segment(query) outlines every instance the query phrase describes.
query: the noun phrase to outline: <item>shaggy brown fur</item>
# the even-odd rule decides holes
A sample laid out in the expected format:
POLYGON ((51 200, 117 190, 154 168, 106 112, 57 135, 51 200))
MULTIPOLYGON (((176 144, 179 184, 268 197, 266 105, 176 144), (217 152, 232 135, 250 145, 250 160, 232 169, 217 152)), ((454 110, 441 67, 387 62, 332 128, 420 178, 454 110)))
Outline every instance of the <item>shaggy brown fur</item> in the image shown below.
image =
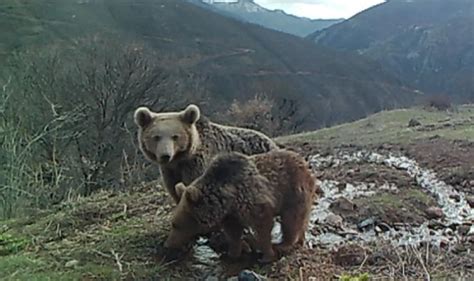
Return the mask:
POLYGON ((233 257, 239 257, 242 250, 242 236, 244 228, 250 227, 257 233, 256 245, 263 253, 262 262, 270 262, 278 256, 275 252, 286 252, 296 245, 304 242, 310 210, 315 196, 316 186, 313 177, 305 160, 296 153, 283 150, 276 150, 266 153, 252 156, 248 156, 238 153, 221 154, 214 159, 204 174, 187 187, 182 184, 176 186, 178 195, 181 199, 175 211, 172 223, 172 229, 164 246, 173 249, 180 249, 199 234, 204 234, 218 226, 223 228, 229 241, 229 255, 233 257), (271 240, 271 231, 273 227, 273 220, 275 216, 281 216, 283 240, 280 244, 272 245, 271 240))
POLYGON ((195 105, 189 105, 186 109, 180 112, 169 112, 155 113, 144 107, 138 108, 135 112, 134 119, 139 128, 138 135, 139 147, 147 159, 159 164, 164 185, 176 203, 180 200, 175 191, 175 185, 180 182, 188 184, 201 175, 212 158, 219 153, 236 151, 247 155, 251 155, 266 152, 277 148, 276 144, 268 137, 260 132, 248 129, 220 125, 209 121, 200 115, 200 109, 195 105))

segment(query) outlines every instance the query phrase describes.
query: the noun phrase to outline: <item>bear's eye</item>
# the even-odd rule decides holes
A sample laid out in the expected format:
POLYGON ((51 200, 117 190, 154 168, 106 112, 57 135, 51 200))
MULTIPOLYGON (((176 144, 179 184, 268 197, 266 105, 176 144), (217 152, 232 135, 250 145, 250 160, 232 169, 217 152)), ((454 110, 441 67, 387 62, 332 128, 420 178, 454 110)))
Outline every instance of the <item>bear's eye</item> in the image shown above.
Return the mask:
POLYGON ((172 223, 172 228, 175 229, 179 229, 178 225, 174 223, 172 223))
POLYGON ((177 135, 173 135, 172 138, 175 142, 176 141, 179 139, 179 136, 177 135))
POLYGON ((155 136, 153 136, 153 140, 156 141, 160 141, 161 137, 157 135, 155 136))

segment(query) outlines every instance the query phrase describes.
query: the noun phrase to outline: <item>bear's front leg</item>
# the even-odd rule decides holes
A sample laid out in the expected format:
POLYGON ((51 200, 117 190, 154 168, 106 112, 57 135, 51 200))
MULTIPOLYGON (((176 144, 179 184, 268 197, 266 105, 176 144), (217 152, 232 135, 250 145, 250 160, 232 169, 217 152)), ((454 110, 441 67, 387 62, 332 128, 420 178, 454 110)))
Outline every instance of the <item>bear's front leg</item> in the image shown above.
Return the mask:
POLYGON ((182 182, 181 176, 177 173, 172 170, 173 169, 168 169, 165 167, 160 167, 161 177, 162 175, 162 181, 164 186, 173 199, 176 204, 178 204, 180 199, 180 198, 177 193, 175 187, 179 182, 182 182))
POLYGON ((243 247, 245 247, 244 251, 248 251, 248 245, 242 241, 242 237, 244 229, 243 225, 235 218, 227 217, 229 218, 224 219, 223 224, 223 229, 229 243, 228 248, 228 256, 233 259, 238 259, 242 253, 243 247))

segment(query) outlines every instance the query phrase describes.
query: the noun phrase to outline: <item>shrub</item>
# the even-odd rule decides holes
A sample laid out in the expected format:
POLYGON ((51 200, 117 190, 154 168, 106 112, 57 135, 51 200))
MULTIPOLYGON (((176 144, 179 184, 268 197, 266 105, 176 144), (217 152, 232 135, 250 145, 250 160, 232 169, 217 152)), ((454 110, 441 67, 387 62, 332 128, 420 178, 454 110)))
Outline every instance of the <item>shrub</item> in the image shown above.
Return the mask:
POLYGON ((75 42, 71 45, 60 45, 24 51, 9 61, 9 76, 0 80, 4 86, 0 89, 2 95, 0 133, 1 148, 0 155, 1 164, 0 179, 0 215, 6 217, 13 216, 15 212, 28 206, 39 207, 79 195, 88 195, 100 188, 109 187, 122 188, 145 179, 149 170, 155 179, 158 174, 143 158, 136 145, 136 129, 133 123, 133 111, 137 106, 146 105, 156 111, 182 107, 201 98, 197 89, 200 84, 197 78, 186 76, 185 83, 180 84, 178 90, 174 84, 179 78, 172 78, 173 84, 169 83, 171 74, 162 68, 159 55, 141 43, 119 38, 106 38, 95 36, 75 42))
POLYGON ((270 136, 274 136, 296 132, 304 122, 304 120, 298 120, 296 117, 298 107, 295 101, 288 99, 279 99, 275 100, 269 99, 265 94, 258 94, 248 101, 234 101, 229 108, 220 118, 224 122, 237 126, 254 129, 265 133, 270 136))
POLYGON ((429 108, 431 108, 442 111, 446 111, 452 107, 452 105, 451 101, 449 97, 445 95, 434 95, 426 98, 425 102, 425 106, 429 108))

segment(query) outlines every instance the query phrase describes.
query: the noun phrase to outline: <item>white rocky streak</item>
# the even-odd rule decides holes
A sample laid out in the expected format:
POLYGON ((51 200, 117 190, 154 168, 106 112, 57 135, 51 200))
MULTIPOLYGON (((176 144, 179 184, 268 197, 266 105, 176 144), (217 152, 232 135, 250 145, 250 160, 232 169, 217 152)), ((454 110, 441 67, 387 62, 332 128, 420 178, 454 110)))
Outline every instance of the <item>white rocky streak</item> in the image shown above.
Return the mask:
MULTIPOLYGON (((371 196, 379 189, 385 189, 396 190, 395 186, 386 184, 378 187, 373 184, 360 183, 356 185, 349 184, 341 191, 337 188, 338 182, 325 180, 319 183, 325 194, 312 209, 310 225, 307 236, 309 245, 320 244, 331 247, 347 241, 363 241, 368 242, 380 239, 386 239, 396 245, 418 244, 425 241, 438 246, 442 243, 449 244, 457 242, 457 236, 443 234, 444 229, 436 230, 430 229, 427 221, 419 226, 407 226, 396 229, 392 228, 390 230, 377 235, 374 230, 363 232, 354 231, 356 227, 352 225, 344 224, 341 232, 345 235, 339 235, 335 233, 323 233, 315 235, 311 233, 317 224, 323 222, 331 212, 329 208, 330 204, 340 197, 351 199, 363 196, 371 196)), ((440 180, 433 171, 421 168, 417 162, 404 156, 384 155, 372 152, 360 151, 352 154, 342 153, 335 156, 328 156, 314 155, 308 159, 314 170, 319 170, 329 167, 337 167, 347 163, 366 163, 381 164, 395 169, 402 170, 415 179, 419 186, 435 197, 446 218, 441 221, 444 225, 468 223, 474 222, 474 210, 468 205, 464 193, 456 190, 451 186, 440 180)))

